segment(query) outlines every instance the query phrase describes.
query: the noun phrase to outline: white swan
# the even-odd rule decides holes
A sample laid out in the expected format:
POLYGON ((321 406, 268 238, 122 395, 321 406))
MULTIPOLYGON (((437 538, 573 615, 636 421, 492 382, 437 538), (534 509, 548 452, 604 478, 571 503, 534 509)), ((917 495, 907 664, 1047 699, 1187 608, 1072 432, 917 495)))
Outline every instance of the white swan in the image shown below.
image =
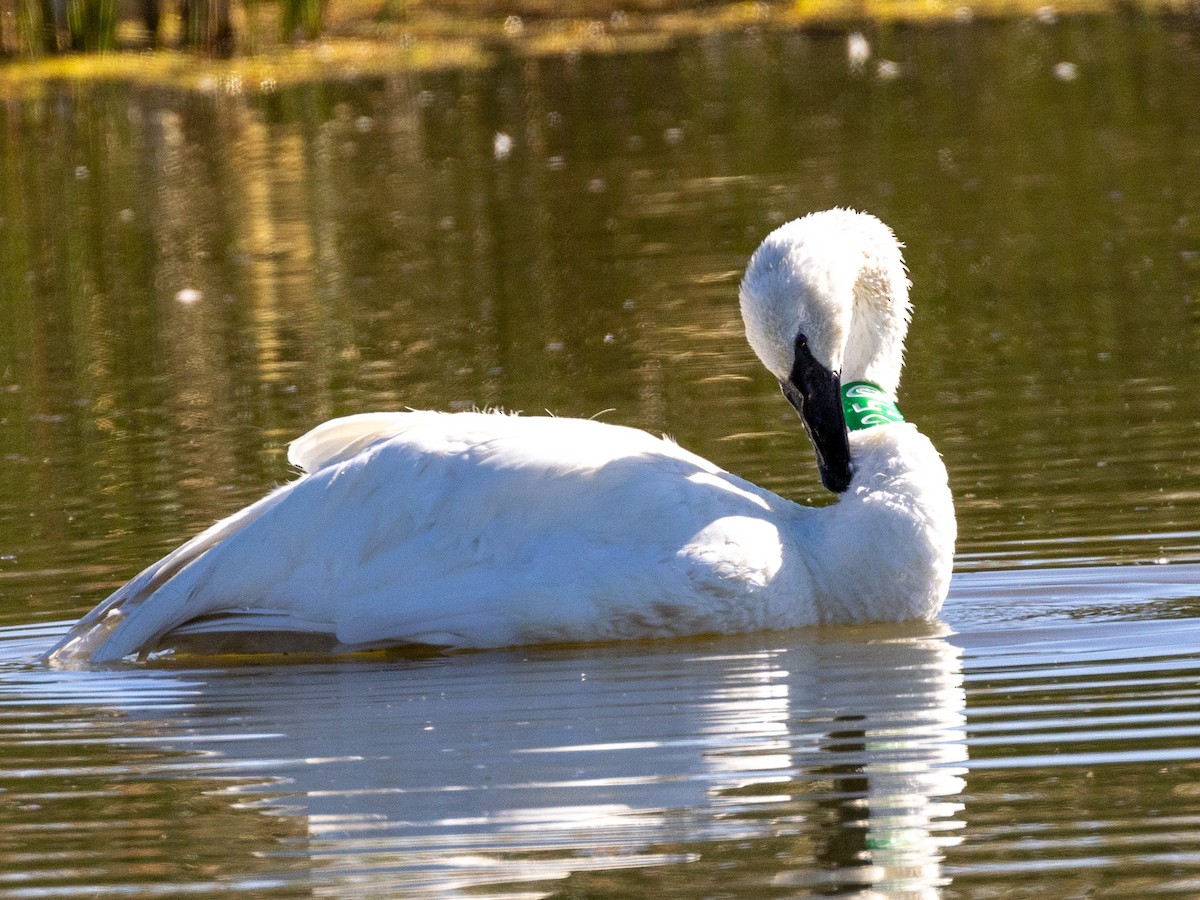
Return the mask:
POLYGON ((402 412, 357 415, 326 422, 291 444, 288 459, 306 474, 205 531, 141 573, 84 617, 48 655, 53 663, 110 661, 182 640, 199 649, 225 647, 231 634, 247 648, 306 646, 351 649, 412 643, 461 648, 671 636, 936 616, 948 590, 956 525, 945 467, 930 441, 899 417, 894 405, 909 315, 908 282, 898 243, 889 229, 873 216, 835 208, 793 221, 770 233, 751 258, 739 294, 749 343, 798 411, 814 445, 823 483, 840 494, 837 504, 815 510, 780 498, 665 440, 638 430, 584 420, 477 413, 402 412))

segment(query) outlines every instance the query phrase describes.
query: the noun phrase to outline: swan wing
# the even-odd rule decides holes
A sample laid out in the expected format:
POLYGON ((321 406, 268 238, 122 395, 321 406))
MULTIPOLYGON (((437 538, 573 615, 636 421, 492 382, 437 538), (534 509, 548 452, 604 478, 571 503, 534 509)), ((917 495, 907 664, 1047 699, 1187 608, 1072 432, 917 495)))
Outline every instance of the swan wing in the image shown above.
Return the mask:
POLYGON ((137 577, 77 626, 53 654, 55 659, 113 660, 154 645, 177 628, 206 619, 210 630, 267 627, 330 635, 342 647, 412 642, 474 647, 727 629, 746 586, 766 583, 779 564, 779 536, 767 522, 771 496, 670 442, 636 430, 582 420, 416 412, 337 419, 305 435, 290 456, 309 473, 205 532, 137 577))
MULTIPOLYGON (((61 663, 74 660, 101 659, 100 650, 109 640, 115 630, 129 619, 132 613, 161 588, 216 547, 283 501, 296 482, 270 494, 259 501, 216 523, 140 573, 82 618, 46 656, 48 660, 61 663)), ((305 472, 313 472, 353 456, 369 445, 400 433, 420 416, 412 413, 371 413, 338 418, 316 427, 289 445, 288 461, 305 472)), ((154 613, 162 614, 168 606, 161 595, 154 605, 154 613)), ((311 624, 289 630, 313 630, 311 624)), ((139 618, 146 622, 151 615, 143 614, 139 618)))

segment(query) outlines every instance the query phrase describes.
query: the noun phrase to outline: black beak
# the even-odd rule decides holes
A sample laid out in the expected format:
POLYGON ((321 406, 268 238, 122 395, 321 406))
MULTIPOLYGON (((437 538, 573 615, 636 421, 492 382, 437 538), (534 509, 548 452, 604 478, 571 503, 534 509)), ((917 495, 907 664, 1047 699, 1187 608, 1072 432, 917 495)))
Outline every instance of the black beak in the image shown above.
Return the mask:
POLYGON ((806 431, 814 446, 817 464, 822 482, 827 489, 839 493, 848 489, 853 475, 851 464, 847 430, 842 407, 840 373, 831 371, 816 360, 808 348, 806 337, 802 334, 796 338, 794 362, 791 374, 786 381, 780 381, 782 392, 799 414, 806 431))

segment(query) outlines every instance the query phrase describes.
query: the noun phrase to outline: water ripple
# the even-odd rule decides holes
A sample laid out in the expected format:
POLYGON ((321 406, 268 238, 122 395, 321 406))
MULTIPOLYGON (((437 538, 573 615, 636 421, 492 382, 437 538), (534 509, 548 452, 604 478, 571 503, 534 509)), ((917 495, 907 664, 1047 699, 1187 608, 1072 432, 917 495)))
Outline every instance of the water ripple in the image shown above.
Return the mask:
POLYGON ((1132 619, 1133 612, 1188 598, 1188 567, 1045 570, 1037 583, 998 571, 959 575, 946 613, 953 630, 924 627, 835 629, 682 644, 474 654, 421 660, 327 661, 205 669, 141 665, 75 673, 44 669, 34 661, 63 627, 0 630, 0 782, 5 788, 8 870, 28 873, 0 884, 2 896, 65 896, 78 889, 160 895, 229 891, 287 896, 321 888, 408 895, 483 891, 486 896, 542 896, 559 884, 609 884, 616 893, 656 895, 685 869, 690 883, 738 884, 742 896, 844 885, 914 896, 998 877, 1032 878, 1047 863, 1121 875, 1200 867, 1187 845, 1200 843, 1200 796, 1190 773, 1200 762, 1200 619, 1132 619), (1085 599, 1109 611, 1082 624, 1070 611, 1085 599), (208 859, 220 875, 199 878, 208 859))

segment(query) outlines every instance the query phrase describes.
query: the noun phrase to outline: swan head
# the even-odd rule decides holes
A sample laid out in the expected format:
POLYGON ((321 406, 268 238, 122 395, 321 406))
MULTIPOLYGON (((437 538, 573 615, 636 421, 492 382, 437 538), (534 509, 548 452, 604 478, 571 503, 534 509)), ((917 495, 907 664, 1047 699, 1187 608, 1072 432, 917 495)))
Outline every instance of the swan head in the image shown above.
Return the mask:
POLYGON ((898 240, 885 224, 870 214, 834 208, 795 219, 769 233, 749 260, 738 294, 749 343, 768 370, 778 379, 784 394, 799 413, 815 449, 822 480, 828 489, 840 492, 848 488, 852 476, 847 429, 842 409, 841 384, 862 381, 871 382, 894 398, 902 369, 904 340, 910 318, 909 283, 898 240))

